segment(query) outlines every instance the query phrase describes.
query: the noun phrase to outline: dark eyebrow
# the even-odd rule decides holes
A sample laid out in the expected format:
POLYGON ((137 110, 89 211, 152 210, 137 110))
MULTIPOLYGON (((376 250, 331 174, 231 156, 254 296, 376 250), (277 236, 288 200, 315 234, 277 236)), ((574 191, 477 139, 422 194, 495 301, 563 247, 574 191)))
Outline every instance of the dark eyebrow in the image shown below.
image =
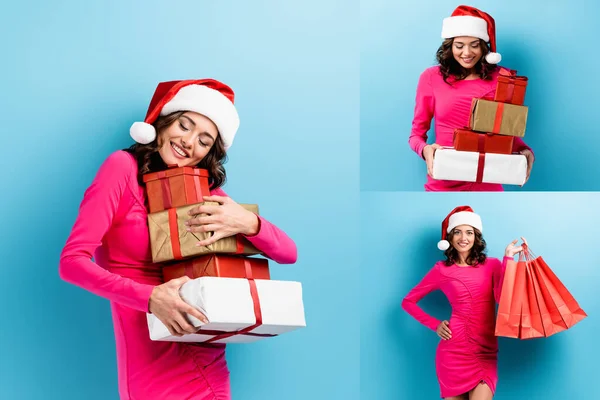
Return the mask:
POLYGON ((187 119, 191 123, 195 126, 194 127, 196 126, 195 122, 190 118, 185 115, 180 116, 183 117, 187 119))

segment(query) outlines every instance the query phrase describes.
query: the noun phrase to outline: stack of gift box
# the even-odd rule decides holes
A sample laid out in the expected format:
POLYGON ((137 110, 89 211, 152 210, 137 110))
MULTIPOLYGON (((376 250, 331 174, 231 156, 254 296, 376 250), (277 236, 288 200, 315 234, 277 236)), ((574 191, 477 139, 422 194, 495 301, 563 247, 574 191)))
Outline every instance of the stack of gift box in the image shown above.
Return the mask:
POLYGON ((498 83, 493 99, 474 98, 471 106, 469 124, 465 129, 456 129, 454 133, 453 148, 443 148, 436 150, 434 158, 433 175, 434 179, 504 184, 523 185, 526 179, 527 165, 526 156, 512 153, 514 137, 524 137, 527 119, 528 107, 523 105, 527 82, 526 77, 516 75, 516 71, 502 70, 498 77, 498 83))
MULTIPOLYGON (((302 288, 299 282, 270 280, 269 260, 244 237, 240 235, 223 238, 207 246, 197 246, 199 242, 210 237, 212 232, 193 232, 187 230, 186 221, 195 216, 188 212, 199 205, 215 205, 219 203, 205 202, 204 196, 210 196, 208 172, 203 169, 188 167, 174 167, 167 170, 144 175, 149 212, 148 219, 152 257, 153 262, 161 265, 164 282, 184 276, 192 278, 180 288, 180 294, 184 301, 200 310, 210 322, 205 324, 188 314, 188 319, 198 329, 197 333, 178 337, 171 335, 166 326, 152 314, 148 313, 147 320, 151 340, 215 343, 250 342, 274 336, 306 326, 302 296, 302 288)), ((240 204, 246 209, 258 215, 258 206, 253 204, 240 204)))

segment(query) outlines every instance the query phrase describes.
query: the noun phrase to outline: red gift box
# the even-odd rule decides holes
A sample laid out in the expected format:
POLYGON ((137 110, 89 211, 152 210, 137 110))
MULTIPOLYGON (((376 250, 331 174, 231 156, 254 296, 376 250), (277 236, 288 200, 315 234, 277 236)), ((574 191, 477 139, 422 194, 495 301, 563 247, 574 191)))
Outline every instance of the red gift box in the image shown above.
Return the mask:
POLYGON ((519 105, 523 105, 524 101, 528 78, 523 76, 517 76, 515 71, 504 72, 502 70, 497 79, 498 82, 494 98, 494 101, 519 105))
POLYGON ((514 137, 512 136, 498 135, 474 132, 466 129, 456 129, 454 132, 453 146, 456 151, 466 151, 482 153, 512 154, 514 137))
POLYGON ((162 268, 164 282, 184 276, 187 276, 193 279, 205 276, 232 278, 261 279, 269 280, 270 276, 268 264, 268 260, 261 258, 240 257, 224 255, 216 255, 212 254, 198 257, 166 266, 162 268))
POLYGON ((174 208, 204 202, 203 197, 210 195, 208 170, 190 167, 177 167, 166 170, 143 175, 143 180, 146 185, 146 192, 148 199, 149 213, 159 212, 170 208, 174 208))

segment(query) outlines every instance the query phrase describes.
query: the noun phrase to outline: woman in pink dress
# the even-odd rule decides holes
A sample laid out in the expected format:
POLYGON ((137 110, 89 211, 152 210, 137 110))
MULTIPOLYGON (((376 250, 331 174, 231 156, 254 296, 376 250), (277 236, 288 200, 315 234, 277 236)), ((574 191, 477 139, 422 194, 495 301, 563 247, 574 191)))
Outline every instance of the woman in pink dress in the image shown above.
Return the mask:
MULTIPOLYGON (((472 98, 493 97, 495 92, 500 69, 497 65, 501 59, 500 54, 496 53, 495 26, 493 18, 488 14, 470 6, 458 6, 452 15, 443 21, 442 34, 443 42, 437 52, 438 65, 427 69, 420 76, 417 88, 415 109, 409 141, 410 148, 426 161, 428 177, 425 186, 425 191, 503 191, 502 185, 498 184, 435 180, 432 176, 434 154, 437 148, 444 146, 453 147, 454 130, 468 126, 472 98), (430 129, 432 119, 435 119, 435 144, 427 144, 427 133, 430 129)), ((512 150, 526 156, 528 164, 527 175, 528 180, 535 157, 530 147, 525 144, 521 138, 515 137, 512 150)))
POLYGON ((403 309, 421 323, 439 335, 441 339, 436 352, 436 372, 440 387, 441 397, 448 400, 483 400, 492 399, 496 389, 497 379, 497 358, 498 346, 495 334, 495 305, 499 300, 507 261, 523 250, 522 246, 516 246, 517 239, 507 246, 503 260, 485 256, 486 243, 482 236, 482 219, 468 206, 461 206, 454 209, 445 219, 442 224, 442 238, 437 247, 445 251, 446 260, 437 262, 421 281, 407 294, 402 303, 403 309), (433 290, 441 290, 447 297, 452 308, 452 313, 449 320, 440 321, 424 312, 416 303, 433 290))
POLYGON ((184 277, 163 283, 160 266, 152 263, 142 174, 166 169, 168 165, 193 166, 207 169, 211 176, 211 193, 204 200, 220 203, 214 206, 203 205, 194 207, 193 214, 203 213, 208 216, 189 219, 189 230, 214 232, 213 236, 197 244, 206 246, 223 237, 242 234, 268 257, 279 263, 295 263, 297 255, 295 243, 282 231, 262 217, 248 211, 234 201, 221 189, 226 177, 223 165, 239 126, 239 120, 231 87, 212 79, 163 82, 159 84, 152 99, 144 122, 135 122, 129 130, 136 143, 126 150, 114 152, 104 161, 91 185, 85 192, 75 224, 61 254, 59 272, 62 279, 110 300, 116 343, 120 399, 137 400, 221 400, 230 399, 229 373, 225 358, 225 345, 150 341, 145 313, 153 313, 167 326, 172 335, 180 336, 197 331, 187 319, 186 313, 206 322, 205 316, 182 300, 177 291, 190 278, 184 277))

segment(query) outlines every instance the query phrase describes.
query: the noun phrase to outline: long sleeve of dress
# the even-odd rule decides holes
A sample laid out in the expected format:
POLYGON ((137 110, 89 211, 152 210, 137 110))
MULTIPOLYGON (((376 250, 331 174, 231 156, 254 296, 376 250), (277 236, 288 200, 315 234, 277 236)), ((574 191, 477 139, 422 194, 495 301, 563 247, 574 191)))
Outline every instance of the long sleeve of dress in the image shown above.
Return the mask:
POLYGON ((85 193, 74 225, 61 254, 59 266, 59 275, 63 280, 83 288, 95 294, 140 311, 148 312, 148 302, 154 286, 139 283, 109 271, 92 261, 94 251, 100 246, 105 233, 109 230, 123 194, 128 189, 128 183, 132 176, 131 170, 135 167, 127 153, 120 151, 110 155, 101 166, 94 180, 85 193))
POLYGON ((427 144, 427 132, 429 131, 434 114, 434 98, 431 80, 430 71, 426 69, 420 76, 417 87, 414 114, 411 132, 409 138, 409 145, 421 158, 423 149, 427 144))
POLYGON ((432 268, 418 284, 413 288, 409 292, 402 301, 402 308, 414 318, 422 324, 432 330, 436 330, 441 321, 431 316, 422 310, 423 309, 416 304, 427 294, 440 288, 440 284, 441 274, 437 265, 432 268))
POLYGON ((524 142, 522 138, 518 137, 515 137, 513 141, 513 150, 512 148, 513 153, 516 153, 526 149, 531 151, 534 155, 535 158, 535 154, 531 148, 524 142))
MULTIPOLYGON (((254 246, 260 250, 269 258, 280 264, 292 264, 296 262, 297 258, 297 248, 295 243, 287 234, 270 222, 261 216, 258 216, 259 222, 259 226, 258 233, 254 235, 249 235, 245 236, 254 246)), ((217 189, 212 193, 219 196, 228 196, 222 189, 217 189)))
POLYGON ((499 260, 495 263, 493 267, 492 278, 493 290, 494 296, 496 303, 499 303, 503 284, 506 267, 509 260, 512 260, 512 258, 505 256, 501 263, 499 260))

